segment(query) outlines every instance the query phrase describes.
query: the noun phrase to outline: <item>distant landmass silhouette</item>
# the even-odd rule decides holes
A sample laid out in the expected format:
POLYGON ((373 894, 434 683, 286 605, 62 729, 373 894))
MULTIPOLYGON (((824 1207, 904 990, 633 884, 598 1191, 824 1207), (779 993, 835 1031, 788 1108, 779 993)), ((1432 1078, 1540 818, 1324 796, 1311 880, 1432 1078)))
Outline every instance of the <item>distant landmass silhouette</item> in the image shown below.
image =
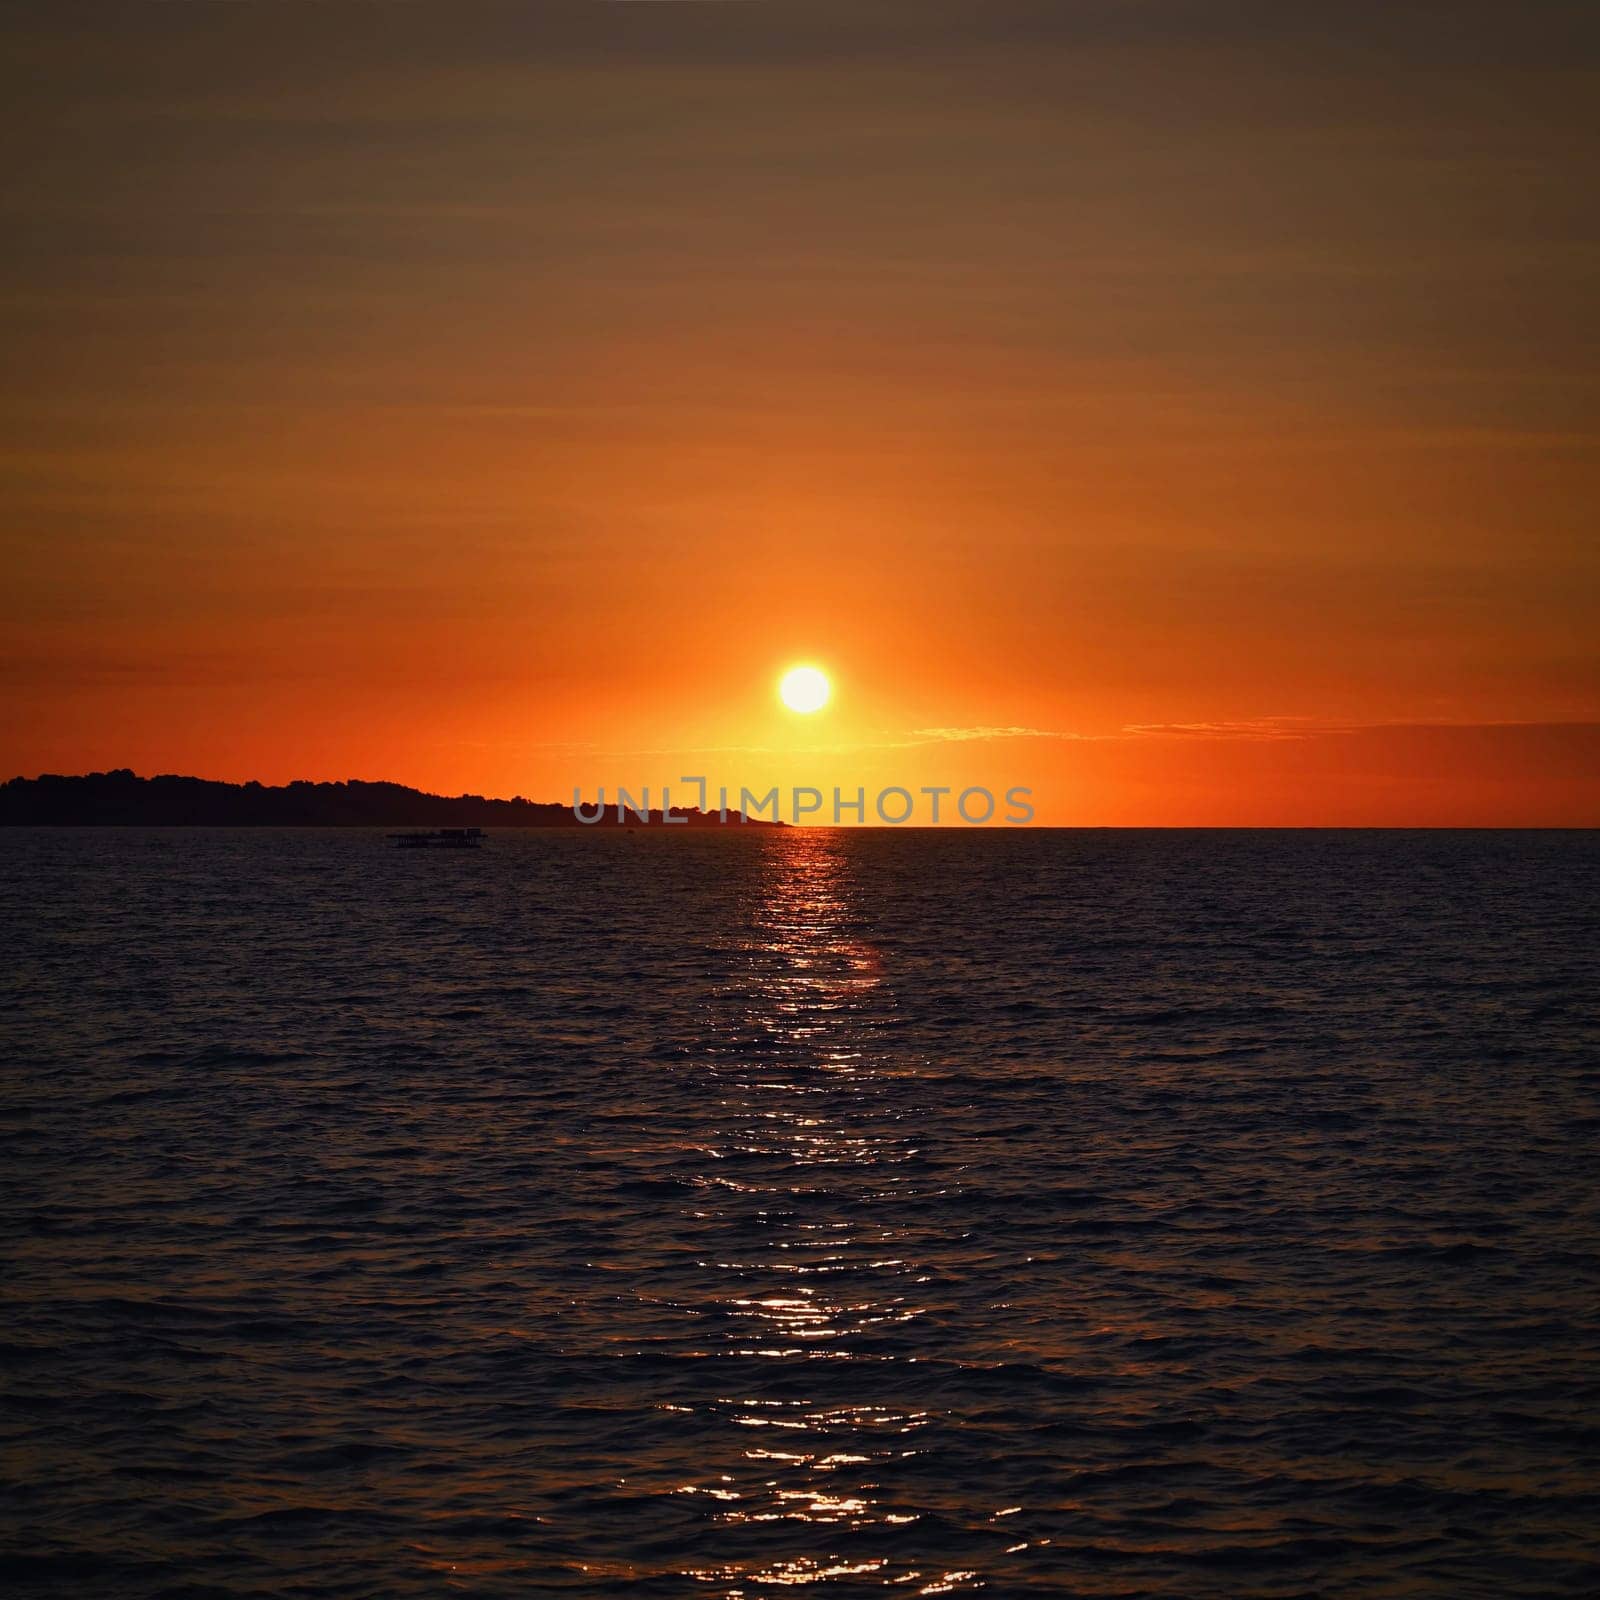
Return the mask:
MULTIPOLYGON (((569 805, 467 795, 446 798, 389 782, 293 782, 276 788, 255 782, 235 784, 171 774, 142 779, 127 768, 81 776, 42 775, 32 779, 17 777, 0 786, 0 826, 34 825, 478 827, 583 827, 569 805)), ((670 815, 698 827, 775 827, 783 824, 742 816, 730 808, 725 825, 720 813, 673 807, 670 815)), ((601 820, 591 826, 619 826, 614 795, 601 820)), ((660 808, 650 812, 651 824, 663 823, 660 808)), ((623 826, 643 826, 631 813, 623 826)))

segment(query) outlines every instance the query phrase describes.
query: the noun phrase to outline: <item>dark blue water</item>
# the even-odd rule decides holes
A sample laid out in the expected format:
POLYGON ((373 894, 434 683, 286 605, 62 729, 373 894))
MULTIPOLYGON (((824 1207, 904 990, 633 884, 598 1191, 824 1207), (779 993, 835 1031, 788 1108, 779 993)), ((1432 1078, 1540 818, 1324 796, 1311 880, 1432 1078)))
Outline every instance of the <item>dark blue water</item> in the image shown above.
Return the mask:
POLYGON ((1552 1596, 1600 1593, 1600 1060, 1595 1023, 1600 840, 1570 833, 503 833, 480 853, 397 852, 371 832, 11 831, 0 835, 8 961, 3 1028, 3 1567, 10 1594, 114 1596, 765 1595, 787 1585, 836 1595, 1045 1592, 1087 1597, 1552 1596))

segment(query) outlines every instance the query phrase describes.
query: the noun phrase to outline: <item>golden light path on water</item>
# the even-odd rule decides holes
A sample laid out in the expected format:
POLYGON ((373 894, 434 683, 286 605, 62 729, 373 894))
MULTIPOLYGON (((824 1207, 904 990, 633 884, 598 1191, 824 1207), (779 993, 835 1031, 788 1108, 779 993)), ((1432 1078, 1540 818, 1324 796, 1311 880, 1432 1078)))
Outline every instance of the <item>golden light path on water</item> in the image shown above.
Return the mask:
POLYGON ((903 1090, 891 1080, 909 1070, 888 1051, 893 1008, 878 953, 859 936, 846 861, 836 835, 799 831, 771 837, 761 899, 752 909, 747 979, 729 989, 717 1022, 726 1046, 712 1070, 717 1094, 716 1132, 708 1147, 705 1220, 730 1223, 752 1246, 702 1263, 718 1282, 722 1356, 765 1364, 769 1379, 717 1399, 731 1446, 713 1470, 681 1484, 679 1494, 705 1499, 723 1536, 769 1532, 770 1555, 696 1560, 684 1572, 733 1599, 777 1587, 886 1585, 926 1595, 982 1586, 979 1571, 916 1556, 913 1535, 923 1514, 888 1482, 926 1458, 938 1413, 909 1399, 908 1371, 918 1362, 915 1326, 930 1313, 929 1275, 918 1266, 915 1228, 901 1220, 907 1205, 930 1198, 903 1090))

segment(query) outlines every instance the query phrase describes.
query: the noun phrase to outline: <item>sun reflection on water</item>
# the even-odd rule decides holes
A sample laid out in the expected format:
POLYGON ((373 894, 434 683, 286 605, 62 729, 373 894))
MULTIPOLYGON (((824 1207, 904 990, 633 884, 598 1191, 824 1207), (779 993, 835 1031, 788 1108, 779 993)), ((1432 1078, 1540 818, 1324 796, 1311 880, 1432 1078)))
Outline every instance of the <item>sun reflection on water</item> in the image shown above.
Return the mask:
POLYGON ((715 1528, 686 1574, 732 1597, 776 1587, 881 1585, 923 1595, 981 1586, 980 1573, 919 1558, 904 1541, 925 1515, 896 1479, 927 1453, 922 1438, 938 1414, 894 1401, 918 1355, 908 1332, 932 1311, 903 1208, 924 1196, 918 1149, 901 1098, 887 1092, 896 1069, 888 1042, 893 1008, 877 952, 861 936, 841 839, 820 831, 770 836, 763 893, 751 907, 742 978, 724 994, 711 1077, 716 1100, 715 1135, 704 1147, 708 1167, 731 1162, 735 1171, 705 1173, 706 1215, 740 1244, 699 1264, 714 1277, 720 1339, 706 1354, 756 1366, 765 1376, 715 1402, 729 1439, 711 1469, 677 1491, 704 1503, 715 1528), (883 1373, 883 1393, 871 1395, 873 1371, 883 1373))

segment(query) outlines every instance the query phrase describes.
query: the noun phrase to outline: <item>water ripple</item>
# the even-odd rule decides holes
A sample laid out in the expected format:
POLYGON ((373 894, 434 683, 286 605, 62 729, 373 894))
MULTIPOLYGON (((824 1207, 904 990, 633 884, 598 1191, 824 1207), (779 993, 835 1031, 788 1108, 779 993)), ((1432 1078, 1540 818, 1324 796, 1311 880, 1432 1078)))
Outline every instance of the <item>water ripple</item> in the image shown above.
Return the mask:
POLYGON ((1066 1593, 1085 1597, 1590 1595, 1600 1559, 1600 1218, 1591 1151, 1600 1116, 1594 948, 1600 856, 1593 836, 1543 834, 504 834, 469 859, 390 851, 365 832, 9 831, 2 908, 23 949, 6 977, 0 1218, 6 1254, 0 1568, 19 1595, 418 1596, 1066 1593))

